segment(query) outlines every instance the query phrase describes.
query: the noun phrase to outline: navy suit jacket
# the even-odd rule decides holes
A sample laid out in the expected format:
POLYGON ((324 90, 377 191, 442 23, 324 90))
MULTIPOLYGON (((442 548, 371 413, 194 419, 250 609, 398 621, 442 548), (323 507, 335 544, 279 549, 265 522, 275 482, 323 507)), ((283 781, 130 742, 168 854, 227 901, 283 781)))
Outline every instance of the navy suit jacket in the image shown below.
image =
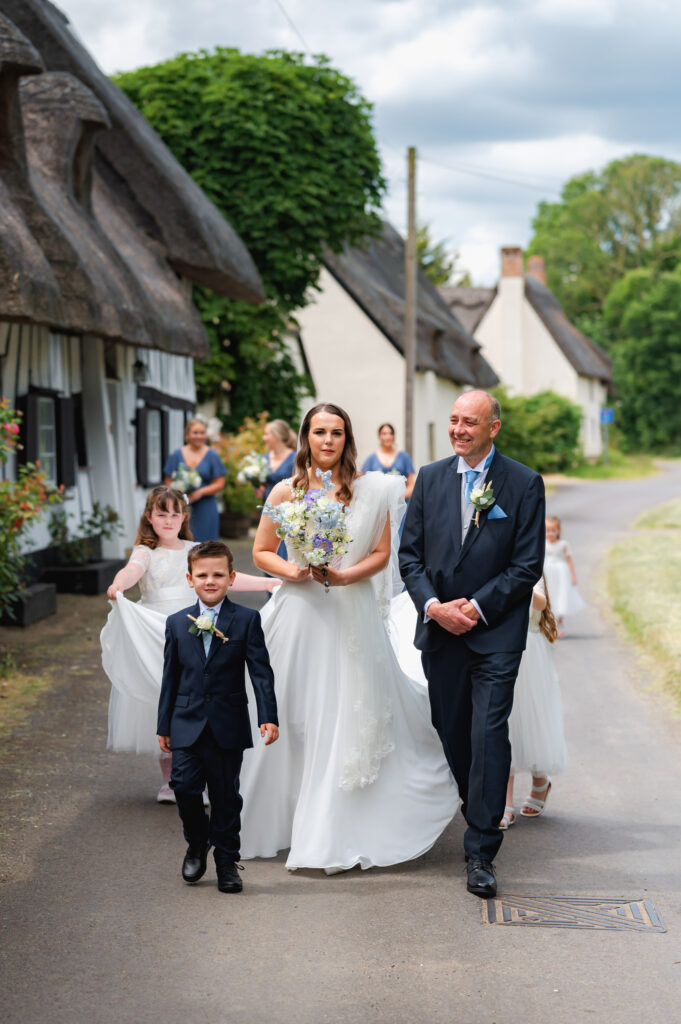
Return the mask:
POLYGON ((273 675, 258 612, 235 604, 225 597, 215 626, 229 639, 225 642, 213 635, 207 656, 204 650, 203 634, 190 634, 188 615, 199 616, 199 603, 171 615, 167 618, 163 676, 159 704, 157 729, 158 735, 169 735, 172 749, 189 747, 195 742, 208 722, 217 744, 224 749, 244 749, 253 745, 244 672, 247 665, 256 699, 259 724, 269 723, 278 724, 273 675))
POLYGON ((417 610, 416 647, 423 651, 435 650, 454 637, 432 620, 423 621, 423 609, 430 597, 445 602, 459 598, 476 599, 487 621, 487 625, 481 620, 471 631, 459 637, 476 653, 523 650, 525 646, 532 589, 542 574, 545 542, 545 498, 542 478, 529 468, 502 455, 496 451, 485 480, 491 483, 495 502, 507 517, 490 519, 487 512, 481 512, 478 527, 471 521, 463 546, 461 542, 461 476, 457 471, 458 455, 423 467, 419 472, 405 519, 399 557, 401 575, 417 610))

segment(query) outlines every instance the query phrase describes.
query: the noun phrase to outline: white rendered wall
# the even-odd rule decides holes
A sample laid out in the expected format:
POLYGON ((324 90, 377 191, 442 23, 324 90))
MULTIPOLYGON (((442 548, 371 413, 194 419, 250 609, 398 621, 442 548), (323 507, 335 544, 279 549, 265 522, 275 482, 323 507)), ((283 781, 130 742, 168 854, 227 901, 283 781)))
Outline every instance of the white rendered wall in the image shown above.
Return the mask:
MULTIPOLYGON (((320 279, 321 291, 315 292, 309 305, 297 314, 304 349, 317 392, 302 410, 303 415, 315 402, 330 401, 346 409, 353 423, 360 465, 378 446, 377 429, 382 422, 389 422, 395 427, 397 448, 405 447, 404 424, 405 361, 403 357, 328 271, 324 267, 320 279)), ((414 392, 414 450, 409 453, 416 467, 430 461, 430 423, 433 423, 434 459, 446 457, 452 451, 446 431, 451 407, 462 390, 461 386, 427 372, 416 374, 414 392)))
POLYGON ((377 428, 383 421, 392 423, 396 431, 397 446, 404 447, 404 359, 329 272, 323 267, 320 279, 321 290, 313 293, 310 304, 296 314, 306 355, 317 393, 302 410, 302 415, 315 403, 325 401, 339 405, 347 411, 352 421, 357 445, 359 465, 377 446, 377 428))
POLYGON ((524 280, 518 276, 500 279, 497 296, 475 331, 475 337, 482 346, 482 353, 511 394, 532 395, 549 389, 580 405, 582 410, 581 443, 584 454, 588 459, 601 455, 600 408, 607 399, 605 387, 597 380, 580 376, 559 347, 536 312, 524 297, 524 280))

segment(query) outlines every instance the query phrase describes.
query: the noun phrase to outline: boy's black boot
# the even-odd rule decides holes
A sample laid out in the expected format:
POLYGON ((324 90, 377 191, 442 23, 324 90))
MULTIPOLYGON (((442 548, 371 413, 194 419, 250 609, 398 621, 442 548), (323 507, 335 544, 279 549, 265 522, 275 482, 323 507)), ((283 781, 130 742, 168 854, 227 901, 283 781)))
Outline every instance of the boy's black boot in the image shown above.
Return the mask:
POLYGON ((185 882, 189 884, 194 884, 200 880, 206 872, 207 862, 207 857, 210 846, 210 841, 189 843, 182 865, 182 876, 185 882))
POLYGON ((218 888, 220 892, 229 893, 238 893, 242 891, 243 887, 242 881, 239 875, 238 871, 244 869, 232 861, 221 865, 217 865, 218 888))

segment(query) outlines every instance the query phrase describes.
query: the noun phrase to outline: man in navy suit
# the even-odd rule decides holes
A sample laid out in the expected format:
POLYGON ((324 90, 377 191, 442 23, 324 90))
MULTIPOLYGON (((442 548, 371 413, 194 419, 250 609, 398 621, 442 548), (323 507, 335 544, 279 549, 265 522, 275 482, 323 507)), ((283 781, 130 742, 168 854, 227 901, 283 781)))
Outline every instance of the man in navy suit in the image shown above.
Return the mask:
POLYGON ((449 434, 455 455, 420 469, 405 520, 400 550, 400 571, 417 611, 415 645, 420 651, 429 686, 432 718, 460 792, 467 828, 464 839, 469 891, 484 898, 496 895, 496 880, 492 861, 504 837, 498 825, 503 813, 511 756, 507 722, 513 703, 513 689, 526 639, 532 588, 543 572, 545 503, 543 481, 537 473, 497 452, 493 442, 501 426, 499 402, 486 392, 469 391, 456 400, 450 415, 449 434))
POLYGON ((162 752, 172 752, 171 781, 188 846, 182 867, 182 876, 188 884, 195 884, 206 871, 208 849, 213 846, 220 892, 239 893, 243 887, 237 869, 240 853, 240 815, 242 803, 238 785, 244 748, 253 747, 245 682, 246 665, 255 693, 261 735, 269 745, 279 737, 273 675, 258 612, 233 604, 225 595, 235 576, 230 548, 219 541, 208 541, 193 547, 188 554, 188 581, 197 593, 198 603, 168 617, 157 730, 162 752), (210 820, 204 811, 202 795, 207 783, 210 802, 210 820))

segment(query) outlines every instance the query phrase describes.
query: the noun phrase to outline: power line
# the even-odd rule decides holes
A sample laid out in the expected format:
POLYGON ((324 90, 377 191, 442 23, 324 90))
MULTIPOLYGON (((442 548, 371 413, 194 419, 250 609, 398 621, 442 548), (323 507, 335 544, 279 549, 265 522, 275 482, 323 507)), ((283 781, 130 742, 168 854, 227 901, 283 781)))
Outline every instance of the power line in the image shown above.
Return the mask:
MULTIPOLYGON (((545 185, 540 176, 530 175, 535 178, 534 182, 525 179, 509 176, 514 172, 509 172, 505 175, 495 174, 473 165, 451 164, 425 156, 419 150, 419 160, 424 163, 439 167, 455 173, 476 177, 480 177, 544 193, 550 192, 559 197, 560 184, 557 179, 544 179, 545 185)), ((402 150, 392 145, 383 144, 382 148, 391 150, 396 153, 402 154, 402 150)))
POLYGON ((281 0, 274 0, 274 1, 287 21, 289 25, 300 41, 309 57, 311 54, 310 49, 304 38, 286 10, 281 0))

